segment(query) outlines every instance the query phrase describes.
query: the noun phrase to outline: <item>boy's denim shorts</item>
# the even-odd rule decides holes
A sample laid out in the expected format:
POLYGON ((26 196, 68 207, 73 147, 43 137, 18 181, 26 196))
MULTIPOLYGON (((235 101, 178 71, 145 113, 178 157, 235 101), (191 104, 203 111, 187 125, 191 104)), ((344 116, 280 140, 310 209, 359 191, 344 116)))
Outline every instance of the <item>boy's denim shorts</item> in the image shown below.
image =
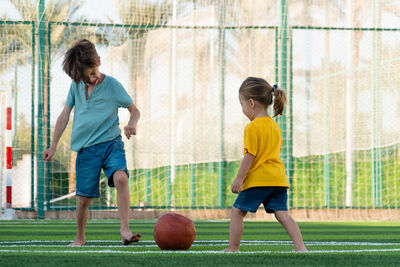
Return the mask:
POLYGON ((249 212, 256 213, 257 210, 261 203, 263 203, 264 208, 267 213, 273 213, 276 211, 287 211, 287 187, 253 187, 240 192, 236 200, 233 205, 234 207, 239 209, 243 211, 249 212))
POLYGON ((100 196, 99 190, 100 176, 101 170, 103 170, 108 179, 108 185, 111 187, 115 187, 113 180, 113 175, 117 170, 125 171, 129 178, 125 155, 124 144, 121 136, 119 136, 112 140, 83 148, 78 152, 76 160, 76 195, 92 198, 96 198, 100 196))

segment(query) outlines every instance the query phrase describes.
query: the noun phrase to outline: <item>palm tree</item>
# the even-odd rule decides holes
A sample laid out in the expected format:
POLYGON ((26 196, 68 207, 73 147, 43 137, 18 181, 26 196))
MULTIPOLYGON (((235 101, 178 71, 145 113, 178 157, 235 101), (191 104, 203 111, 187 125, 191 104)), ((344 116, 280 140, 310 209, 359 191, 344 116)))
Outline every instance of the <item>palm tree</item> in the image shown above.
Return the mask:
POLYGON ((143 77, 144 67, 144 52, 147 39, 147 33, 150 31, 166 24, 170 11, 170 5, 168 1, 152 2, 145 4, 141 1, 133 0, 116 0, 115 2, 123 24, 133 26, 127 30, 128 40, 128 61, 130 73, 130 87, 134 89, 133 94, 133 98, 136 99, 137 95, 136 90, 143 90, 143 82, 138 77, 143 77))
MULTIPOLYGON (((145 111, 151 105, 145 101, 146 89, 146 83, 145 74, 146 70, 145 57, 145 48, 148 41, 148 33, 166 24, 170 14, 171 7, 169 1, 164 1, 143 3, 143 1, 129 0, 117 0, 115 1, 122 23, 125 25, 129 25, 132 27, 127 28, 126 33, 127 39, 125 40, 127 44, 127 56, 129 75, 129 89, 135 102, 140 102, 144 115, 143 119, 144 131, 149 130, 148 126, 148 112, 145 111)), ((133 142, 133 146, 127 149, 128 155, 132 155, 134 169, 138 168, 135 155, 136 147, 136 141, 134 138, 133 142)))
MULTIPOLYGON (((0 62, 0 72, 4 72, 9 71, 11 65, 15 65, 16 78, 18 72, 17 70, 18 66, 25 66, 30 63, 34 69, 33 64, 34 60, 31 56, 35 54, 32 49, 37 47, 34 43, 32 46, 32 27, 23 25, 4 24, 0 25, 2 29, 1 35, 2 41, 0 47, 1 53, 7 56, 2 58, 2 62, 0 62)), ((60 21, 66 21, 78 9, 79 5, 78 0, 65 0, 61 1, 47 0, 45 10, 45 18, 46 22, 53 20, 60 21)), ((37 2, 29 0, 10 0, 10 3, 13 4, 23 21, 37 21, 37 2)), ((31 140, 29 134, 31 131, 24 130, 24 120, 19 122, 15 119, 16 130, 15 128, 14 148, 16 146, 16 152, 24 153, 34 149, 32 143, 30 147, 17 147, 31 142, 26 140, 31 140)), ((22 118, 17 112, 18 94, 19 89, 16 85, 14 89, 15 101, 15 118, 22 118)), ((45 126, 50 116, 47 103, 45 106, 45 126)), ((48 83, 45 83, 44 91, 46 100, 49 92, 48 83)), ((58 153, 57 158, 62 158, 61 162, 65 162, 65 153, 58 153)), ((5 15, 1 19, 6 20, 8 19, 5 15)), ((45 69, 45 77, 49 78, 45 69)), ((52 41, 55 42, 54 38, 52 41)))
MULTIPOLYGON (((9 70, 10 66, 15 66, 16 70, 18 65, 23 66, 33 62, 32 55, 35 53, 32 50, 32 43, 32 27, 30 26, 9 24, 0 24, 1 34, 2 41, 0 47, 1 54, 7 55, 0 61, 0 73, 9 70)), ((46 21, 55 20, 65 21, 70 15, 74 13, 79 5, 77 0, 66 0, 62 1, 48 0, 46 7, 46 21)), ((13 4, 21 17, 23 21, 36 21, 37 17, 37 6, 35 2, 30 0, 10 0, 11 4, 13 4)), ((18 86, 15 90, 14 95, 18 96, 18 86)), ((5 20, 9 19, 5 15, 0 19, 5 20)))

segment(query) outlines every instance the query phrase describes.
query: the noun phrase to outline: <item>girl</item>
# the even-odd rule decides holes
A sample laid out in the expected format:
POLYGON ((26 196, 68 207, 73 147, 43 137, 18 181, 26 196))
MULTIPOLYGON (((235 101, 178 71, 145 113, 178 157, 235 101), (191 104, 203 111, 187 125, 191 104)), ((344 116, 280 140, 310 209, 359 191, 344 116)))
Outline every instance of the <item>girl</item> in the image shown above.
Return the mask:
POLYGON ((252 121, 245 127, 244 136, 244 157, 236 177, 231 186, 232 193, 239 193, 231 212, 230 235, 229 247, 224 251, 239 251, 240 242, 243 229, 243 220, 247 212, 256 212, 262 202, 266 213, 274 213, 277 219, 288 233, 292 240, 294 245, 294 251, 308 251, 304 245, 301 233, 297 224, 289 215, 286 203, 287 201, 287 191, 289 184, 285 172, 285 168, 280 156, 283 142, 281 130, 278 125, 268 114, 267 109, 274 101, 274 117, 278 115, 282 115, 286 99, 286 94, 275 86, 271 87, 264 79, 252 77, 248 77, 242 84, 239 90, 239 98, 243 113, 252 121))

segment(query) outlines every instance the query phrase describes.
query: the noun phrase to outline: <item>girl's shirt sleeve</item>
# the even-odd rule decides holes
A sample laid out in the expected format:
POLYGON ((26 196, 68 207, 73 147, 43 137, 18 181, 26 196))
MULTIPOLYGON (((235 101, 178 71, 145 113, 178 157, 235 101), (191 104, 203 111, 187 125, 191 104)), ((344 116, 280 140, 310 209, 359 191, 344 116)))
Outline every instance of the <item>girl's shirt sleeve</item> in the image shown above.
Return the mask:
POLYGON ((245 127, 244 136, 244 155, 247 153, 249 153, 253 155, 253 156, 257 156, 258 148, 258 134, 257 129, 254 125, 250 124, 249 124, 245 127))
POLYGON ((75 96, 76 84, 73 82, 72 82, 70 87, 66 102, 66 106, 67 105, 71 108, 73 108, 75 104, 75 96))

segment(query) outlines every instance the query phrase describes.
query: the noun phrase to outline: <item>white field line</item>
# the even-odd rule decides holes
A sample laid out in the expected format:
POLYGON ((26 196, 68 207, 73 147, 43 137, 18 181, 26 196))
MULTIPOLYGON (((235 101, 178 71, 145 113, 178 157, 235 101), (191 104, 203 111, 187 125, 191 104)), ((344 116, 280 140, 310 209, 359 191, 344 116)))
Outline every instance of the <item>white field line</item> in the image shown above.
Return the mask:
MULTIPOLYGON (((5 221, 0 221, 0 227, 3 226, 10 226, 23 225, 28 226, 33 224, 34 225, 45 225, 49 224, 58 225, 76 225, 76 221, 72 220, 47 221, 37 221, 34 219, 21 219, 21 220, 9 222, 5 221)), ((87 225, 96 224, 119 224, 119 220, 109 221, 101 221, 101 219, 100 218, 97 222, 94 218, 94 221, 87 222, 87 225)), ((156 220, 149 220, 147 221, 141 221, 140 224, 155 224, 156 220)), ((135 224, 135 222, 131 220, 130 223, 135 224)))
MULTIPOLYGON (((36 224, 41 225, 39 224, 47 225, 45 224, 64 225, 76 225, 76 222, 71 219, 71 220, 48 221, 37 221, 34 219, 23 219, 21 220, 9 222, 2 222, 1 221, 0 226, 6 225, 7 226, 12 225, 10 226, 21 225, 26 225, 28 226, 32 224, 36 224)), ((98 224, 102 223, 107 224, 116 224, 119 222, 116 220, 114 221, 104 221, 106 222, 98 221, 92 221, 87 223, 87 225, 92 224, 98 224)))
MULTIPOLYGON (((134 249, 141 248, 158 248, 158 245, 154 244, 155 245, 132 245, 128 246, 124 245, 112 245, 108 246, 104 245, 97 245, 99 246, 93 245, 87 245, 79 247, 80 248, 136 248, 134 249)), ((67 242, 63 245, 0 245, 0 249, 3 248, 19 248, 38 247, 45 247, 62 248, 69 247, 67 242)), ((204 247, 209 246, 207 247, 218 246, 226 246, 229 244, 227 243, 216 243, 212 244, 194 244, 190 247, 204 247)))
MULTIPOLYGON (((47 224, 53 224, 58 225, 56 224, 69 225, 76 225, 76 221, 72 219, 68 220, 63 220, 61 219, 56 221, 52 220, 37 221, 36 219, 20 219, 20 220, 9 222, 5 221, 0 223, 0 227, 2 225, 13 225, 11 226, 19 225, 42 224, 46 225, 47 224)), ((106 221, 103 220, 105 219, 92 219, 86 223, 88 224, 86 225, 95 224, 119 224, 119 220, 117 219, 110 220, 106 221)), ((130 220, 130 223, 134 224, 137 222, 140 224, 152 224, 152 225, 158 220, 156 219, 150 219, 146 220, 130 220)), ((231 220, 193 220, 194 222, 211 223, 226 223, 230 221, 231 220)))
MULTIPOLYGON (((328 241, 324 242, 320 241, 305 241, 305 244, 311 246, 315 245, 324 246, 365 246, 400 246, 400 242, 396 243, 372 242, 348 242, 346 241, 342 242, 328 241)), ((44 243, 61 243, 61 247, 74 241, 72 240, 19 240, 17 241, 0 241, 0 247, 21 244, 30 245, 40 245, 44 243)), ((292 241, 273 241, 251 240, 242 240, 240 245, 292 245, 292 241)), ((199 240, 194 242, 192 246, 215 245, 225 245, 229 243, 229 240, 199 240)), ((116 243, 121 244, 121 240, 87 240, 85 244, 96 243, 116 243)), ((147 244, 155 244, 155 241, 151 240, 141 240, 138 244, 146 243, 147 244)), ((116 247, 119 245, 111 245, 105 247, 116 247)), ((94 245, 90 247, 99 247, 101 246, 94 245)), ((59 246, 57 245, 47 245, 50 246, 59 246)), ((144 246, 139 245, 137 246, 143 247, 144 246)), ((25 245, 21 245, 22 248, 25 245)), ((89 247, 87 244, 85 247, 89 247)), ((126 247, 125 245, 120 247, 126 247)))
MULTIPOLYGON (((16 244, 18 245, 13 244, 5 245, 7 244, 0 245, 0 249, 3 248, 20 248, 37 247, 37 248, 41 247, 46 248, 46 247, 59 248, 63 248, 68 247, 69 242, 64 244, 56 245, 47 245, 33 244, 29 245, 25 244, 16 244)), ((158 248, 158 245, 154 244, 155 245, 133 245, 129 246, 123 245, 88 245, 82 246, 79 248, 158 248)), ((190 247, 208 247, 227 246, 230 244, 228 243, 213 243, 211 244, 194 244, 190 247)), ((264 244, 252 244, 244 243, 246 244, 241 244, 242 248, 244 246, 259 246, 264 244)), ((292 246, 292 244, 279 244, 275 243, 273 244, 266 244, 264 245, 274 246, 278 246, 287 245, 292 246)), ((399 244, 382 244, 378 246, 396 246, 399 244)), ((329 246, 329 244, 321 244, 323 245, 318 245, 321 246, 329 246)), ((317 244, 315 244, 309 245, 305 244, 308 246, 313 246, 317 244)), ((341 245, 335 245, 338 246, 343 246, 341 245)), ((372 245, 367 245, 370 246, 372 245)))
POLYGON ((44 254, 85 254, 89 253, 96 254, 127 254, 131 255, 146 254, 242 254, 240 255, 249 254, 296 254, 300 253, 309 254, 313 254, 320 253, 318 254, 329 253, 349 253, 390 252, 399 252, 400 248, 395 249, 369 249, 347 250, 320 250, 305 252, 279 251, 243 251, 235 253, 231 252, 217 251, 209 251, 211 250, 203 251, 140 251, 126 251, 104 250, 66 250, 62 251, 50 250, 43 251, 39 250, 12 250, 6 249, 4 250, 0 249, 0 253, 26 253, 33 254, 31 253, 44 254))

